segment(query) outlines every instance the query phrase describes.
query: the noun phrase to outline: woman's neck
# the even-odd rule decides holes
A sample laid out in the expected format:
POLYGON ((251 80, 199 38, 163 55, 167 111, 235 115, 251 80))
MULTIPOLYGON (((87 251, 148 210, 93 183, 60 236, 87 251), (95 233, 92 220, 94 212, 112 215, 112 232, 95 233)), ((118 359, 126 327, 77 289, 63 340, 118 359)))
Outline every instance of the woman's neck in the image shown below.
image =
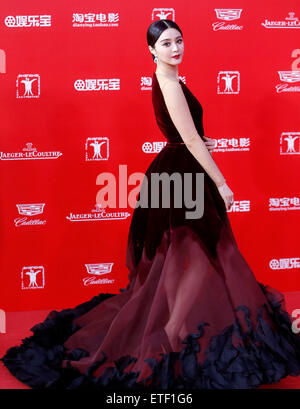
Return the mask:
POLYGON ((156 74, 163 75, 163 76, 179 80, 178 70, 176 69, 175 71, 174 69, 170 70, 162 69, 161 67, 157 67, 156 72, 156 74))

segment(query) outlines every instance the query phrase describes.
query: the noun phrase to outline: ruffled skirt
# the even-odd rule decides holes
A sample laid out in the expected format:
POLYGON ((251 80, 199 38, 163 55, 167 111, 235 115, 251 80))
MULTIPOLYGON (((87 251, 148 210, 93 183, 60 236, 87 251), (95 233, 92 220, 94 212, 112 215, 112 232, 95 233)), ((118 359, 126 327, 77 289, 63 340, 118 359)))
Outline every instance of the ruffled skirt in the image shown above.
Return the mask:
MULTIPOLYGON (((129 270, 127 287, 117 294, 101 293, 74 308, 60 311, 51 311, 45 320, 31 328, 33 335, 22 340, 22 345, 10 347, 1 360, 15 377, 33 388, 66 389, 105 389, 109 388, 140 389, 248 389, 275 382, 288 375, 296 376, 300 374, 300 336, 292 331, 292 321, 286 309, 283 295, 277 290, 257 281, 252 271, 240 252, 234 237, 223 200, 213 182, 185 146, 178 147, 166 146, 153 161, 145 173, 149 181, 153 173, 190 173, 194 175, 198 172, 204 173, 203 216, 197 219, 186 219, 185 214, 187 207, 175 208, 172 192, 170 208, 146 208, 136 207, 132 217, 128 238, 126 264, 129 270)), ((142 199, 151 186, 148 182, 147 188, 142 188, 138 198, 142 199)), ((196 194, 196 178, 193 178, 193 190, 196 194)))

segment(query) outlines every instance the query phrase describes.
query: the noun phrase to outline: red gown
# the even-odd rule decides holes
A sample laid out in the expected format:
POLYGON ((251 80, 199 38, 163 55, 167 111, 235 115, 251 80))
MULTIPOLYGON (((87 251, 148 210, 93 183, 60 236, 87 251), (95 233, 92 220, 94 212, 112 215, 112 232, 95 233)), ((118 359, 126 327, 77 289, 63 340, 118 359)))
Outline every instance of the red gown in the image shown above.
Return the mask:
MULTIPOLYGON (((171 190, 171 207, 146 208, 136 207, 133 213, 128 238, 126 262, 129 271, 128 286, 117 294, 101 293, 74 308, 50 312, 45 320, 31 328, 33 335, 22 340, 22 345, 10 347, 1 359, 13 375, 32 388, 67 389, 93 388, 172 389, 225 389, 254 388, 260 385, 275 382, 288 375, 300 375, 300 335, 291 330, 292 321, 286 310, 284 297, 279 291, 257 281, 252 271, 240 252, 233 234, 223 199, 213 181, 185 146, 168 113, 158 81, 154 72, 152 86, 152 99, 157 123, 169 143, 156 156, 145 173, 151 189, 151 173, 204 173, 204 212, 202 218, 186 219, 185 214, 191 208, 175 206, 171 190)), ((180 80, 195 125, 200 136, 204 136, 201 104, 184 83, 180 80)), ((138 199, 148 192, 141 188, 138 199)), ((194 193, 196 181, 194 177, 193 184, 194 193)))

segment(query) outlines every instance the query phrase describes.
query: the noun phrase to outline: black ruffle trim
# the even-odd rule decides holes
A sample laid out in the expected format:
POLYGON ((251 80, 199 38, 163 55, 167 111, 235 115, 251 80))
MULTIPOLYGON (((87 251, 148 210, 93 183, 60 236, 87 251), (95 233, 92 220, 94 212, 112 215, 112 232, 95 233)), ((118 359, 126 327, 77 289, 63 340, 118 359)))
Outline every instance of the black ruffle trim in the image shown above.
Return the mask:
POLYGON ((77 360, 89 355, 87 351, 78 348, 67 354, 63 343, 80 328, 73 323, 74 319, 84 314, 106 299, 117 294, 102 293, 72 309, 65 309, 59 312, 51 311, 45 320, 31 328, 33 335, 23 339, 21 345, 9 348, 1 359, 4 364, 17 379, 35 389, 148 389, 251 389, 263 384, 275 383, 287 375, 296 376, 300 375, 300 336, 293 333, 289 314, 282 309, 281 302, 265 285, 259 283, 270 305, 265 304, 259 309, 256 328, 254 330, 247 306, 240 306, 237 310, 243 310, 248 327, 247 333, 242 331, 237 319, 235 323, 225 328, 222 333, 211 338, 204 363, 200 364, 197 360, 197 353, 200 349, 197 339, 202 336, 208 323, 204 322, 198 324, 198 332, 188 334, 183 342, 184 346, 180 352, 162 353, 159 362, 154 358, 144 359, 152 369, 151 375, 142 382, 136 382, 140 372, 124 373, 124 369, 138 358, 128 355, 122 357, 114 362, 115 366, 106 369, 101 377, 94 377, 93 373, 106 359, 104 352, 102 359, 96 362, 83 374, 69 364, 67 368, 61 368, 62 360, 77 360), (267 309, 278 330, 274 333, 269 325, 262 317, 263 307, 267 309), (243 341, 235 348, 232 342, 233 334, 243 341), (180 360, 181 372, 175 379, 175 364, 180 360))

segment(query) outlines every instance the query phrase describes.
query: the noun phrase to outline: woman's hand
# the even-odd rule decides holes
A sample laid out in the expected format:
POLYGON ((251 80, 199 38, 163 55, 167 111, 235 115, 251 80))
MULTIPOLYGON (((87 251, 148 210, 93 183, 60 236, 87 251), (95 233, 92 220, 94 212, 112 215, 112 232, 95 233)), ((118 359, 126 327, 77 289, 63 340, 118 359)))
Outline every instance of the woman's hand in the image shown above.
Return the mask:
POLYGON ((227 211, 231 209, 232 205, 233 205, 234 199, 233 193, 226 183, 224 183, 224 184, 218 187, 219 192, 224 201, 226 208, 227 211))
POLYGON ((211 152, 212 154, 212 152, 216 146, 216 142, 215 139, 205 136, 202 136, 206 139, 205 140, 204 142, 210 154, 211 152))
MULTIPOLYGON (((234 198, 233 193, 229 187, 225 182, 224 184, 218 187, 219 192, 224 201, 225 205, 227 211, 230 210, 234 202, 234 198)), ((210 154, 211 154, 214 149, 216 146, 216 140, 212 138, 205 136, 203 136, 205 140, 204 142, 210 154)))

